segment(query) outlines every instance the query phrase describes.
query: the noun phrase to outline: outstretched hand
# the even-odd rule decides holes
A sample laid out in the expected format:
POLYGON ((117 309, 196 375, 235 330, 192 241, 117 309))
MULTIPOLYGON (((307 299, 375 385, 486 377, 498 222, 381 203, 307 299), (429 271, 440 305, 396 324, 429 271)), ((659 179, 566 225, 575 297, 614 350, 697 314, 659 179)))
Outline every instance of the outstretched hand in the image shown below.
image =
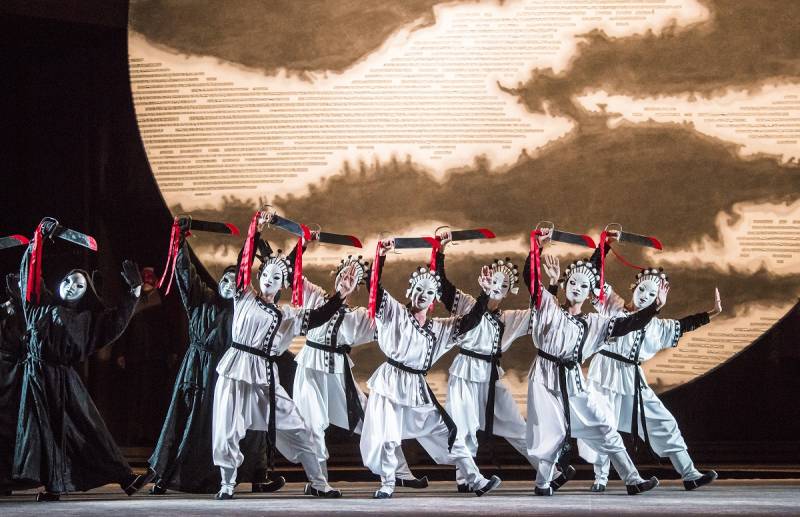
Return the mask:
POLYGON ((550 285, 554 285, 557 284, 560 276, 560 262, 558 257, 550 254, 545 254, 543 258, 543 265, 545 273, 548 277, 550 281, 550 285))
POLYGON ((379 255, 384 257, 390 250, 394 249, 394 239, 384 239, 379 242, 380 246, 380 250, 379 255))
POLYGON ((667 298, 670 288, 669 282, 664 282, 660 285, 656 301, 657 307, 659 310, 666 304, 667 298))
POLYGON ((709 318, 713 318, 722 312, 721 297, 718 288, 715 288, 715 299, 714 308, 708 314, 709 318))
POLYGON ((343 299, 351 294, 356 288, 358 279, 356 268, 354 264, 351 264, 342 271, 339 281, 339 293, 343 299))
POLYGON ((486 294, 490 294, 492 287, 492 279, 493 277, 491 269, 489 266, 483 266, 479 275, 478 280, 479 285, 486 294))

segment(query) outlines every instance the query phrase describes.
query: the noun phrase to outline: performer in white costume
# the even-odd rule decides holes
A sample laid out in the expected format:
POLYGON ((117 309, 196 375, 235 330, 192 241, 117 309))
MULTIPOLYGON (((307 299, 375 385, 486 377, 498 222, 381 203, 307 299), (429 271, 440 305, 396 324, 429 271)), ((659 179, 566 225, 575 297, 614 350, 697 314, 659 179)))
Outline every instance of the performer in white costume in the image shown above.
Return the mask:
MULTIPOLYGON (((371 282, 370 310, 374 311, 379 346, 388 359, 376 370, 367 383, 371 391, 366 409, 360 447, 364 464, 374 473, 381 476, 381 488, 375 492, 374 498, 390 498, 394 491, 398 461, 396 454, 402 439, 416 438, 437 464, 455 464, 460 468, 471 489, 478 497, 499 486, 501 481, 496 475, 489 480, 482 476, 462 438, 458 438, 453 421, 439 403, 423 377, 438 358, 454 345, 459 335, 475 327, 485 311, 488 297, 485 293, 481 295, 471 311, 463 317, 439 318, 427 318, 427 311, 436 298, 440 296, 440 278, 426 267, 418 268, 412 275, 407 293, 410 304, 405 306, 392 297, 378 282, 386 251, 393 247, 393 241, 387 239, 379 244, 380 256, 371 282)), ((489 289, 489 275, 486 271, 479 280, 484 291, 489 289)))
MULTIPOLYGON (((477 327, 458 337, 459 352, 449 370, 447 410, 458 427, 458 436, 464 440, 474 458, 479 446, 477 432, 482 429, 490 440, 492 434, 503 437, 537 469, 538 461, 527 453, 526 424, 510 389, 503 379, 504 373, 499 360, 517 338, 529 333, 531 310, 500 310, 500 304, 510 293, 517 294, 520 277, 517 267, 508 258, 495 260, 489 267, 491 274, 491 285, 487 310, 477 327)), ((456 315, 467 314, 477 301, 472 296, 456 288, 448 279, 445 272, 445 249, 450 240, 449 232, 445 232, 441 238, 436 267, 442 282, 442 302, 447 310, 456 315)), ((556 490, 574 476, 576 470, 570 466, 549 483, 556 490)), ((459 492, 469 492, 463 471, 457 468, 456 477, 459 492)), ((550 282, 557 289, 558 267, 550 282)))
MULTIPOLYGON (((602 397, 586 389, 586 383, 580 368, 584 356, 590 355, 604 345, 607 340, 644 327, 666 301, 668 285, 661 286, 657 296, 657 303, 628 317, 614 319, 595 314, 581 314, 581 306, 592 291, 597 289, 598 276, 597 267, 588 260, 575 261, 565 272, 563 280, 567 301, 562 307, 553 295, 531 280, 529 255, 523 275, 533 294, 531 325, 530 331, 538 352, 529 372, 527 436, 528 453, 538 459, 535 493, 539 495, 553 495, 550 483, 557 462, 565 460, 568 456, 570 437, 582 438, 594 448, 608 455, 625 483, 629 494, 633 495, 650 490, 659 484, 655 476, 646 481, 641 478, 625 449, 622 439, 614 426, 610 408, 602 397)), ((545 229, 537 238, 541 247, 549 238, 550 231, 545 229)))
MULTIPOLYGON (((351 369, 354 364, 348 355, 352 348, 376 340, 376 329, 365 307, 350 307, 346 298, 343 304, 325 324, 308 330, 306 343, 295 359, 298 366, 294 381, 293 398, 300 413, 312 433, 314 449, 323 471, 327 472, 327 460, 329 456, 325 441, 325 430, 332 424, 355 433, 361 434, 367 398, 356 383, 351 369)), ((350 255, 337 266, 334 284, 337 291, 342 292, 341 284, 345 272, 352 268, 355 272, 357 285, 366 284, 369 278, 369 266, 362 258, 350 255)), ((427 476, 417 480, 410 470, 401 448, 397 447, 396 452, 398 463, 396 478, 397 487, 424 488, 428 486, 427 476)), ((320 287, 310 283, 310 289, 304 298, 304 307, 313 309, 322 306, 328 298, 326 292, 320 287)))
MULTIPOLYGON (((714 470, 702 473, 695 468, 675 419, 647 383, 641 364, 662 350, 677 346, 682 335, 706 324, 722 310, 719 292, 715 289, 715 304, 713 310, 684 317, 678 320, 653 318, 644 329, 610 339, 607 347, 601 350, 593 357, 588 375, 589 389, 603 397, 612 408, 613 421, 620 431, 628 432, 640 437, 661 457, 668 457, 676 470, 681 476, 686 490, 691 490, 710 483, 718 477, 714 470)), ((660 268, 648 268, 638 273, 631 287, 632 297, 628 304, 606 283, 604 301, 595 300, 594 305, 599 314, 608 317, 627 316, 653 305, 660 286, 668 284, 667 274, 660 268)), ((591 488, 592 492, 603 492, 607 483, 611 463, 608 456, 593 450, 584 440, 578 440, 581 457, 594 464, 595 480, 591 488)))
MULTIPOLYGON (((331 488, 314 452, 312 436, 290 397, 278 382, 278 371, 273 359, 288 349, 292 338, 328 321, 356 286, 356 273, 352 267, 344 271, 339 291, 323 305, 313 310, 275 304, 276 295, 291 282, 292 263, 279 254, 265 257, 259 272, 259 293, 250 286, 250 272, 261 225, 270 220, 272 215, 259 211, 253 219, 240 259, 240 267, 234 304, 232 331, 233 344, 218 363, 219 378, 215 390, 213 413, 213 462, 221 468, 222 480, 217 499, 232 499, 236 480, 236 472, 244 457, 238 445, 248 429, 268 431, 270 452, 276 447, 290 462, 302 464, 309 482, 305 487, 304 494, 325 497, 340 497, 342 493, 331 488)), ((312 285, 304 281, 303 289, 308 293, 312 285)))

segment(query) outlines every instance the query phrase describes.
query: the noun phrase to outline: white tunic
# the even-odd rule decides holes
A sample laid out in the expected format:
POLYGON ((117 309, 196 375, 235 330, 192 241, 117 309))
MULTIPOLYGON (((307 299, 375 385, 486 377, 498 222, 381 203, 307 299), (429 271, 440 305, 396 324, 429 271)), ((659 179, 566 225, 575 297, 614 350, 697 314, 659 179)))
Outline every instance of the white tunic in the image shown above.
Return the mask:
MULTIPOLYGON (((494 355, 498 353, 505 353, 514 341, 527 333, 530 327, 530 309, 523 310, 501 310, 485 313, 476 327, 468 332, 457 337, 456 345, 463 349, 486 355, 494 355)), ((491 374, 492 363, 462 354, 458 354, 452 364, 449 371, 450 375, 475 382, 489 382, 491 374)), ((476 302, 475 298, 457 289, 455 296, 452 313, 461 316, 467 314, 476 302)), ((499 368, 500 378, 504 375, 503 369, 499 368)))
MULTIPOLYGON (((595 313, 583 314, 579 317, 573 316, 559 306, 558 301, 548 290, 541 290, 541 308, 532 310, 530 330, 534 343, 539 350, 556 357, 573 360, 578 364, 601 348, 613 330, 614 320, 595 313)), ((560 391, 558 365, 537 355, 529 371, 529 380, 543 385, 549 390, 560 391)), ((569 396, 586 390, 586 382, 580 367, 567 370, 567 386, 569 396)))
MULTIPOLYGON (((643 330, 634 331, 623 336, 610 338, 606 350, 635 361, 638 349, 638 360, 643 362, 651 358, 661 350, 676 346, 682 334, 680 321, 671 319, 662 319, 653 317, 643 330)), ((643 369, 639 366, 634 366, 597 353, 592 360, 588 375, 590 381, 605 389, 624 395, 635 395, 635 368, 639 368, 642 381, 647 384, 643 369)), ((613 290, 610 285, 605 285, 606 300, 603 304, 595 303, 595 307, 599 314, 611 317, 624 317, 632 314, 624 308, 624 302, 613 290)))
MULTIPOLYGON (((278 356, 288 349, 293 338, 306 332, 311 311, 301 308, 264 302, 255 292, 253 288, 249 287, 237 293, 234 299, 234 316, 232 324, 232 342, 261 350, 271 356, 278 356)), ((216 368, 219 375, 232 379, 252 384, 269 385, 268 363, 263 357, 231 347, 224 354, 216 368)), ((277 365, 273 364, 275 378, 278 378, 277 365)))
MULTIPOLYGON (((325 324, 307 331, 307 340, 328 347, 332 345, 353 347, 374 341, 376 337, 376 329, 368 314, 367 309, 362 307, 354 308, 343 306, 325 324)), ((335 353, 310 347, 304 345, 295 359, 298 366, 328 373, 344 373, 346 360, 348 371, 354 364, 346 354, 335 353)), ((314 309, 324 304, 326 292, 321 288, 306 279, 304 285, 309 287, 304 293, 304 306, 308 309, 314 309)))
MULTIPOLYGON (((389 358, 413 369, 427 370, 456 343, 455 336, 459 318, 429 318, 424 326, 419 323, 408 308, 397 301, 384 289, 381 304, 377 311, 375 321, 377 325, 378 344, 385 355, 389 358)), ((374 373, 368 381, 368 385, 371 391, 382 396, 399 405, 414 407, 430 404, 431 400, 423 376, 402 370, 385 361, 374 373)))

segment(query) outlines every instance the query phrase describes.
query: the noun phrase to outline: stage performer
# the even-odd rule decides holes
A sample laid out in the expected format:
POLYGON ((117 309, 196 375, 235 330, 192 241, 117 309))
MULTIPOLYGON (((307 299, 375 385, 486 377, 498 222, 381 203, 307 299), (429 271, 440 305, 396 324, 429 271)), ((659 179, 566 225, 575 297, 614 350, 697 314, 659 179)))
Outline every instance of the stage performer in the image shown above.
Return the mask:
MULTIPOLYGON (((538 459, 535 494, 547 496, 554 493, 549 481, 558 462, 564 466, 569 459, 570 437, 581 438, 610 457, 626 486, 628 494, 633 495, 650 490, 659 484, 655 476, 646 481, 642 479, 626 451, 621 437, 613 424, 610 409, 602 398, 586 389, 586 383, 580 368, 584 356, 590 355, 604 345, 609 338, 621 336, 644 327, 666 301, 668 285, 661 286, 657 294, 657 302, 646 309, 628 317, 613 319, 594 314, 583 314, 580 309, 590 293, 597 289, 599 272, 590 260, 579 260, 571 264, 564 273, 562 285, 566 294, 566 303, 561 307, 554 295, 540 287, 538 267, 534 273, 536 278, 531 279, 531 258, 537 251, 531 250, 525 265, 523 276, 532 294, 532 312, 530 332, 538 352, 529 372, 527 436, 528 453, 538 459)), ((536 237, 536 243, 540 249, 549 239, 551 230, 543 229, 536 237)))
POLYGON ((130 287, 117 308, 106 308, 98 295, 91 275, 84 270, 74 269, 65 275, 59 285, 57 297, 48 292, 41 282, 42 248, 45 239, 51 237, 58 227, 56 220, 44 218, 23 257, 20 274, 21 302, 26 322, 28 354, 25 363, 16 440, 13 475, 16 480, 44 485, 44 491, 38 494, 37 501, 57 501, 62 493, 88 490, 111 483, 119 483, 130 496, 135 477, 111 435, 74 367, 101 348, 114 342, 124 331, 133 314, 140 296, 142 283, 138 268, 132 261, 124 261, 122 276, 130 287))
MULTIPOLYGON (((186 238, 190 222, 186 217, 176 221, 179 241, 175 258, 174 279, 189 320, 189 332, 190 342, 175 381, 171 402, 156 446, 149 460, 149 472, 138 477, 135 485, 138 489, 152 480, 157 481, 149 493, 156 495, 164 494, 169 489, 193 493, 215 493, 220 487, 220 470, 215 467, 212 455, 212 412, 215 386, 217 381, 217 364, 232 342, 233 298, 236 291, 236 265, 227 267, 215 287, 207 285, 198 273, 192 261, 186 238)), ((238 482, 252 482, 252 492, 271 492, 280 489, 285 483, 284 477, 278 477, 273 481, 267 481, 266 449, 266 432, 249 430, 240 445, 245 458, 237 473, 238 482)))
POLYGON ((5 277, 8 300, 0 306, 0 495, 10 496, 13 490, 23 490, 32 486, 12 481, 12 472, 20 396, 24 372, 24 363, 27 351, 25 337, 26 327, 21 305, 18 274, 12 272, 5 277))
POLYGON ((313 310, 274 304, 281 289, 293 284, 293 289, 307 289, 311 286, 300 279, 292 283, 293 265, 279 253, 265 257, 259 272, 259 292, 250 285, 250 271, 261 226, 272 219, 271 213, 258 211, 253 219, 242 251, 237 279, 237 290, 234 296, 234 316, 232 328, 232 346, 224 354, 217 367, 220 376, 215 388, 213 415, 213 461, 221 470, 221 487, 216 497, 221 500, 233 498, 238 468, 244 459, 238 444, 248 429, 267 430, 270 443, 270 464, 275 446, 290 461, 302 464, 309 481, 304 490, 304 494, 322 497, 340 497, 342 493, 331 488, 314 452, 312 435, 290 397, 278 382, 278 373, 273 360, 289 347, 293 338, 327 322, 355 287, 355 270, 351 267, 344 271, 339 290, 323 305, 313 310))
MULTIPOLYGON (((492 435, 503 437, 536 468, 538 461, 527 453, 526 424, 510 389, 503 380, 504 372, 500 365, 500 359, 516 339, 529 332, 531 309, 513 310, 501 310, 500 305, 509 293, 517 295, 520 278, 518 269, 509 258, 495 260, 488 267, 491 272, 491 286, 487 308, 477 327, 459 336, 457 343, 459 351, 449 370, 447 409, 473 457, 477 455, 479 444, 477 433, 481 429, 490 441, 492 435)), ((447 310, 455 315, 466 315, 476 302, 475 298, 455 287, 445 275, 445 249, 450 241, 450 232, 443 232, 436 260, 436 271, 440 276, 442 287, 441 300, 447 310)), ((575 475, 575 468, 570 466, 549 483, 555 491, 575 475)), ((469 491, 464 475, 457 467, 456 478, 459 493, 469 491)), ((558 267, 550 282, 557 287, 558 267)))
MULTIPOLYGON (((305 344, 296 357, 298 368, 295 376, 293 398, 301 415, 313 433, 315 452, 323 470, 327 472, 328 451, 325 442, 325 430, 332 424, 357 434, 361 434, 367 399, 356 382, 352 370, 353 363, 349 356, 352 348, 375 340, 375 327, 365 307, 350 307, 347 297, 333 317, 324 324, 308 331, 305 344)), ((341 284, 345 271, 352 268, 356 275, 356 285, 368 284, 370 273, 369 264, 359 256, 348 255, 335 269, 334 290, 342 292, 341 284)), ((424 488, 428 486, 427 476, 417 480, 410 470, 401 449, 397 448, 396 454, 398 462, 396 485, 411 488, 424 488)), ((304 298, 304 307, 313 309, 321 306, 329 297, 324 290, 305 279, 310 286, 310 295, 304 298)))
MULTIPOLYGON (((675 419, 647 383, 641 363, 651 358, 659 351, 677 346, 681 336, 706 324, 722 310, 719 292, 715 289, 715 302, 712 310, 687 316, 677 320, 654 318, 642 329, 614 338, 592 358, 588 376, 589 390, 598 393, 612 409, 613 421, 620 431, 631 433, 641 438, 661 457, 668 457, 675 469, 681 475, 685 490, 693 490, 717 479, 717 473, 712 470, 701 474, 695 467, 675 419)), ((631 287, 632 295, 628 304, 606 283, 604 301, 594 300, 594 306, 599 314, 606 317, 625 317, 648 308, 655 303, 659 289, 668 283, 668 277, 662 268, 645 268, 637 274, 631 287)), ((578 440, 581 457, 594 464, 595 479, 591 492, 603 492, 607 484, 610 466, 609 457, 592 449, 584 440, 578 440)), ((610 248, 607 243, 602 253, 607 253, 610 248)), ((610 240, 615 240, 613 233, 610 240)))
MULTIPOLYGON (((439 404, 424 377, 435 361, 455 345, 458 336, 476 327, 485 311, 488 298, 485 292, 479 297, 470 312, 463 317, 439 318, 427 318, 429 306, 441 295, 441 281, 438 275, 425 267, 420 267, 412 274, 406 295, 411 304, 405 306, 392 297, 379 283, 381 269, 387 251, 393 248, 393 240, 384 240, 379 243, 378 269, 373 275, 370 287, 370 314, 375 316, 379 346, 388 359, 376 370, 367 383, 371 391, 368 400, 360 446, 364 463, 373 473, 381 476, 381 487, 374 493, 373 498, 383 499, 392 497, 396 483, 397 453, 402 439, 416 438, 437 464, 457 464, 472 492, 480 496, 499 486, 501 482, 499 477, 495 476, 488 480, 482 476, 462 438, 458 437, 455 425, 443 407, 439 404)), ((484 292, 490 289, 489 271, 484 270, 479 281, 484 292)))

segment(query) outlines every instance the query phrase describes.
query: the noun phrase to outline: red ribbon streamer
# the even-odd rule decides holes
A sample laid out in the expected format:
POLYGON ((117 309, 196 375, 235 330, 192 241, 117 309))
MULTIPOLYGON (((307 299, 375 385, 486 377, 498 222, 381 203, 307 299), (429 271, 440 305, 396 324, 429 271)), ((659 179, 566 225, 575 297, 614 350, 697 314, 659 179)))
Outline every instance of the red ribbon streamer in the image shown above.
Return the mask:
POLYGON ((541 305, 541 294, 543 289, 541 281, 540 264, 540 251, 537 237, 542 234, 541 230, 533 230, 530 235, 530 261, 531 295, 534 301, 535 306, 538 310, 541 305))
MULTIPOLYGON (((441 243, 439 237, 436 237, 431 244, 432 244, 432 248, 430 260, 429 265, 429 269, 432 273, 436 273, 436 257, 438 252, 441 248, 441 243)), ((428 311, 430 313, 434 312, 435 306, 435 299, 430 305, 428 311)))
POLYGON ((600 303, 604 302, 605 298, 605 291, 604 287, 605 283, 604 278, 605 254, 605 248, 608 238, 608 233, 604 230, 600 235, 599 241, 600 257, 599 287, 599 292, 598 299, 600 303))
POLYGON ((161 288, 167 278, 169 279, 166 289, 165 294, 169 294, 174 276, 174 271, 176 266, 177 254, 180 243, 180 228, 177 217, 172 225, 167 258, 164 272, 158 283, 158 288, 161 288))
POLYGON ((371 319, 375 319, 377 308, 377 303, 378 283, 380 276, 380 260, 381 242, 379 241, 376 247, 375 256, 370 274, 370 286, 368 308, 368 314, 371 319))
POLYGON ((618 260, 625 265, 633 269, 640 270, 640 271, 646 268, 639 266, 632 263, 627 260, 612 247, 609 246, 612 252, 617 259, 618 260))
POLYGON ((42 278, 42 250, 44 242, 42 230, 42 222, 37 227, 35 231, 29 259, 28 275, 26 285, 26 301, 31 301, 33 294, 35 303, 39 303, 40 299, 42 278))
MULTIPOLYGON (((303 246, 303 237, 298 238, 296 251, 292 285, 292 302, 295 306, 300 307, 303 305, 303 266, 302 262, 303 246)), ((304 235, 310 235, 310 230, 305 225, 301 224, 304 235)))
POLYGON ((237 274, 237 289, 242 290, 250 285, 252 265, 255 257, 255 237, 258 226, 258 222, 261 212, 257 210, 251 220, 248 230, 247 239, 244 245, 239 270, 237 274))

